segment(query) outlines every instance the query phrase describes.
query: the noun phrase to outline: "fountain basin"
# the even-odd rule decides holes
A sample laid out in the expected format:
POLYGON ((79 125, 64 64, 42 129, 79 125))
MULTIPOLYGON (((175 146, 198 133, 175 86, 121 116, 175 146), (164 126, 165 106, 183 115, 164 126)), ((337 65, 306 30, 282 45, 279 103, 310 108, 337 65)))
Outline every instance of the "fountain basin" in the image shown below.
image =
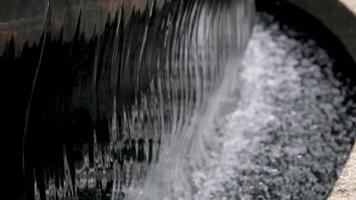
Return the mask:
MULTIPOLYGON (((257 51, 259 54, 249 54, 250 62, 249 69, 247 69, 250 73, 247 73, 249 79, 252 79, 244 84, 250 86, 252 89, 246 91, 247 97, 250 91, 254 91, 258 86, 276 89, 272 91, 272 94, 267 92, 270 96, 267 95, 267 98, 271 99, 271 95, 273 100, 271 102, 264 101, 266 96, 260 96, 266 93, 257 93, 257 96, 251 96, 260 98, 251 98, 249 102, 256 102, 256 99, 260 100, 267 105, 269 102, 276 113, 273 112, 269 113, 270 107, 259 107, 259 104, 254 105, 258 107, 252 107, 252 111, 259 111, 267 117, 257 118, 238 118, 233 120, 232 128, 232 135, 235 138, 236 143, 230 143, 230 148, 228 142, 225 141, 227 148, 223 149, 227 151, 223 153, 228 153, 220 155, 227 159, 219 164, 216 171, 220 169, 231 168, 231 169, 239 168, 243 162, 244 157, 248 157, 247 160, 255 162, 255 165, 248 166, 240 171, 242 175, 240 173, 223 174, 224 179, 219 179, 219 177, 214 177, 220 173, 214 173, 213 169, 211 174, 213 178, 205 180, 213 180, 213 185, 218 187, 209 187, 212 190, 212 194, 224 196, 230 191, 232 194, 242 188, 243 192, 237 193, 235 197, 238 198, 240 196, 242 198, 252 195, 253 198, 272 199, 287 199, 292 196, 298 199, 302 197, 313 197, 314 196, 322 199, 325 198, 331 189, 336 179, 336 175, 339 172, 342 165, 345 163, 347 154, 349 153, 354 140, 352 131, 345 135, 342 128, 337 128, 336 134, 333 134, 332 131, 328 131, 328 128, 325 129, 323 127, 332 127, 334 121, 317 121, 326 118, 330 112, 320 114, 319 111, 325 109, 327 112, 331 105, 332 108, 335 105, 333 100, 343 94, 336 88, 337 92, 329 88, 330 84, 315 76, 315 74, 322 76, 318 70, 324 67, 321 61, 324 60, 325 65, 330 66, 333 61, 329 59, 328 55, 320 52, 325 52, 322 50, 325 49, 326 52, 330 53, 332 59, 335 59, 336 64, 333 66, 332 77, 335 74, 340 76, 341 81, 355 86, 356 85, 355 77, 352 76, 355 68, 355 44, 353 41, 354 31, 352 27, 354 27, 354 11, 347 9, 347 5, 352 5, 345 2, 342 3, 338 1, 317 1, 313 3, 307 2, 304 3, 302 1, 287 1, 257 0, 257 7, 260 11, 270 13, 278 19, 275 21, 272 20, 272 26, 267 25, 267 29, 259 32, 260 37, 257 37, 257 41, 250 41, 255 44, 253 50, 258 49, 258 46, 267 51, 257 51), (326 107, 322 105, 319 107, 320 101, 312 101, 321 97, 309 90, 310 88, 303 88, 303 85, 297 85, 305 80, 307 84, 312 84, 322 96, 321 99, 326 107), (306 78, 301 76, 301 71, 298 71, 298 65, 304 65, 302 68, 308 70, 313 67, 309 61, 316 58, 316 71, 308 71, 307 75, 313 78, 306 78), (252 151, 242 152, 234 151, 245 144, 255 141, 255 146, 262 147, 265 149, 261 150, 257 148, 252 151), (238 128, 245 127, 246 123, 238 124, 238 122, 251 122, 262 127, 261 131, 254 131, 255 129, 247 127, 245 131, 238 128), (263 128, 264 123, 268 125, 270 121, 276 122, 269 132, 263 128), (272 79, 267 79, 266 76, 261 78, 257 76, 257 79, 254 72, 270 75, 272 79), (225 155, 240 156, 242 160, 231 162, 230 157, 225 155), (314 43, 308 43, 304 41, 309 41, 309 38, 316 38, 317 44, 321 45, 314 48, 314 43), (227 182, 228 187, 222 187, 225 190, 225 193, 219 193, 219 187, 224 184, 218 184, 227 182), (256 134, 249 137, 235 137, 240 135, 243 136, 244 131, 256 134), (300 94, 311 92, 312 99, 308 99, 309 96, 298 96, 300 94), (287 59, 287 56, 283 57, 285 52, 291 52, 292 59, 287 59), (297 64, 295 66, 287 62, 280 64, 278 61, 292 61, 297 64), (261 56, 263 58, 258 63, 250 61, 261 56), (310 54, 310 57, 304 55, 297 57, 298 52, 310 54), (292 112, 288 108, 292 108, 299 114, 297 117, 292 117, 293 114, 295 116, 294 110, 292 112), (311 104, 314 110, 309 110, 305 105, 311 104), (315 17, 311 19, 309 15, 306 16, 305 11, 308 12, 315 17), (270 57, 277 59, 277 63, 271 61, 270 57), (274 23, 277 27, 282 29, 280 31, 272 28, 275 28, 274 23), (290 47, 297 43, 296 50, 290 47), (276 109, 281 107, 285 109, 281 112, 276 109), (293 37, 293 29, 295 26, 295 38, 293 37), (235 187, 233 182, 236 181, 238 190, 235 187), (277 102, 288 102, 281 105, 277 102), (317 5, 323 5, 321 10, 317 5), (298 88, 304 92, 298 93, 298 88), (285 37, 278 37, 278 33, 285 37), (341 141, 338 138, 339 133, 341 136, 341 141), (299 116, 305 115, 307 119, 299 116), (256 138, 261 138, 261 143, 256 138), (295 9, 295 6, 299 7, 299 10, 295 9), (276 48, 268 48, 268 45, 276 48), (299 100, 299 104, 293 102, 299 100), (284 124, 285 126, 278 126, 279 124, 284 124), (313 132, 314 128, 320 128, 313 132), (288 83, 291 85, 284 87, 288 83), (279 123, 275 119, 280 119, 279 123), (238 126, 233 126, 236 122, 238 126), (302 125, 307 124, 306 128, 302 125), (303 58, 306 64, 303 64, 303 58), (345 16, 350 14, 351 17, 345 16), (287 32, 291 28, 291 32, 287 32), (306 123, 311 122, 312 125, 306 123), (274 181, 274 185, 270 183, 274 181), (279 48, 282 45, 284 48, 279 48), (287 118, 287 121, 282 121, 287 118), (268 137, 264 138, 265 134, 268 137), (249 184, 254 187, 249 187, 249 184), (264 39, 271 39, 266 41, 264 39), (251 183, 250 180, 254 179, 251 183), (305 48, 303 45, 307 45, 305 48), (331 100, 328 100, 328 96, 331 100), (289 113, 293 113, 291 116, 289 113), (277 127, 275 130, 273 127, 277 127), (317 54, 320 53, 322 56, 317 54), (278 25, 279 22, 281 26, 278 25)), ((71 159, 75 161, 78 160, 78 183, 84 183, 79 185, 79 188, 83 188, 83 195, 89 195, 91 193, 84 190, 86 186, 86 181, 90 183, 88 187, 91 189, 96 185, 92 180, 96 180, 91 177, 93 173, 89 173, 88 176, 85 176, 85 169, 99 169, 100 172, 101 168, 91 168, 93 166, 99 166, 97 162, 93 162, 96 158, 90 159, 97 156, 97 160, 101 159, 100 155, 92 153, 98 146, 96 140, 106 144, 102 146, 107 147, 107 139, 96 136, 102 136, 104 132, 107 134, 108 131, 104 128, 109 124, 104 116, 103 119, 98 120, 98 123, 92 127, 87 127, 81 124, 90 124, 90 113, 105 112, 106 109, 95 109, 95 103, 89 112, 82 109, 75 110, 76 112, 70 113, 68 115, 74 115, 67 120, 64 120, 64 124, 74 124, 72 128, 72 125, 68 125, 70 131, 64 131, 65 133, 72 133, 78 137, 75 138, 77 143, 73 142, 73 138, 69 137, 70 134, 65 135, 66 151, 70 151, 71 159), (87 157, 85 152, 83 155, 78 153, 83 153, 76 150, 82 148, 89 152, 87 157), (95 127, 99 134, 94 132, 95 137, 88 134, 95 127), (74 132, 83 132, 83 134, 74 134, 74 132), (79 168, 84 160, 83 168, 79 168), (82 143, 89 144, 86 146, 82 143)), ((144 161, 144 162, 151 163, 152 160, 153 148, 149 147, 152 146, 153 140, 148 139, 148 145, 144 146, 145 140, 141 139, 125 140, 123 147, 126 147, 118 150, 112 151, 112 149, 104 152, 113 152, 116 155, 122 152, 126 159, 137 161, 137 163, 144 161), (138 155, 135 148, 131 148, 133 151, 128 150, 130 146, 136 147, 138 145, 138 155), (147 159, 142 152, 149 151, 147 159)), ((141 89, 140 84, 137 87, 128 88, 124 80, 122 84, 122 96, 130 96, 125 91, 132 91, 141 89)), ((82 103, 81 107, 87 106, 89 103, 82 99, 93 100, 90 95, 79 95, 77 101, 82 103)), ((42 192, 44 196, 44 187, 37 189, 37 179, 42 180, 41 176, 36 177, 35 184, 33 184, 35 189, 29 191, 36 194, 42 192)), ((51 180, 46 182, 49 189, 45 189, 52 195, 61 191, 59 188, 57 191, 50 188, 53 188, 54 182, 51 180)), ((113 126, 111 133, 116 133, 116 114, 107 115, 111 119, 113 126)), ((211 194, 204 188, 206 185, 203 184, 206 181, 204 180, 198 188, 205 194, 211 194)), ((244 106, 248 107, 249 105, 240 106, 240 110, 237 111, 248 116, 254 112, 244 112, 244 106)), ((334 190, 336 195, 339 191, 353 190, 342 186, 341 189, 335 188, 334 190)), ((72 93, 79 94, 85 93, 86 89, 81 88, 72 93)), ((108 110, 116 110, 116 98, 111 109, 111 103, 108 110)), ((140 118, 137 121, 142 122, 147 119, 158 119, 153 117, 140 118)), ((96 68, 88 72, 78 74, 96 74, 96 68)), ((65 181, 70 183, 69 178, 74 175, 66 174, 65 181)), ((96 75, 87 80, 94 80, 93 82, 96 89, 96 75)), ((69 168, 66 159, 63 158, 64 168, 69 168)), ((76 27, 76 20, 68 20, 74 23, 68 26, 76 27)), ((77 167, 75 162, 70 163, 71 169, 77 167)), ((351 186, 350 181, 347 181, 347 175, 344 185, 351 186)), ((66 35, 71 35, 73 32, 66 34, 66 28, 64 29, 64 40, 66 35)), ((217 133, 211 131, 209 136, 219 135, 217 133)), ((111 146, 119 146, 121 141, 112 144, 111 146)), ((10 32, 2 32, 12 38, 10 32)), ((185 97, 183 95, 176 95, 174 97, 181 98, 185 97)), ((139 74, 150 74, 138 70, 139 74)), ((235 102, 240 102, 242 100, 236 97, 235 102)), ((223 172, 236 172, 236 171, 222 170, 223 172)), ((20 35, 14 35, 15 39, 20 38, 20 35)), ((54 86, 58 86, 54 84, 48 87, 53 89, 54 86)), ((55 149, 54 153, 63 154, 55 149)), ((113 165, 116 169, 112 171, 120 171, 116 170, 118 164, 113 165)), ((201 170, 201 174, 204 174, 207 177, 205 171, 201 170)), ((348 196, 347 192, 343 193, 342 196, 348 196)), ((246 145, 244 149, 254 145, 246 145)), ((212 199, 220 199, 217 195, 212 199)), ((56 55, 62 55, 67 53, 63 52, 56 55)), ((134 80, 134 84, 137 83, 138 78, 134 80)), ((149 114, 158 109, 152 109, 152 112, 148 112, 149 114)), ((117 193, 118 198, 123 194, 117 193)), ((80 53, 78 55, 86 55, 86 53, 80 53)), ((115 68, 110 72, 113 73, 116 71, 115 68)), ((153 41, 153 45, 155 40, 148 39, 148 41, 153 41)), ((138 108, 132 109, 135 113, 138 108)), ((83 14, 83 19, 88 18, 83 14)), ((112 65, 116 64, 116 61, 111 63, 112 65)), ((336 104, 343 108, 342 104, 336 104)), ((346 118, 345 121, 353 121, 346 118)), ((135 134, 141 131, 133 131, 135 134)), ((44 147, 50 149, 50 145, 44 147)), ((145 83, 147 85, 147 82, 142 81, 140 83, 145 83)), ((118 118, 123 119, 126 115, 118 118)), ((50 100, 44 102, 55 102, 50 100)), ((191 172, 185 171, 187 175, 191 172)), ((171 91, 171 88, 167 88, 168 91, 171 91)), ((183 120, 179 120, 180 123, 183 123, 183 120)), ((129 124, 126 121, 122 124, 129 124)), ((37 167, 40 173, 41 168, 37 167)), ((99 45, 89 45, 91 47, 99 45)), ((46 92, 44 89, 40 91, 44 91, 42 94, 46 92)), ((43 160, 48 160, 46 156, 43 160)), ((169 171, 172 167, 167 167, 169 171)), ((149 179, 154 181, 159 179, 149 179)), ((208 198, 198 198, 198 199, 208 199, 208 198)), ((3 27, 11 29, 12 27, 3 27)), ((13 54, 11 50, 9 55, 13 54)), ((105 60, 100 58, 96 60, 105 60)), ((51 63, 48 66, 54 66, 51 63)), ((77 80, 76 77, 73 77, 74 80, 77 80)), ((352 162, 352 156, 349 161, 352 162)), ((348 163, 347 166, 353 165, 348 163)), ((82 65, 79 61, 78 65, 82 65)), ((150 84, 154 86, 158 84, 150 84)), ((33 110, 41 110, 36 108, 33 110)), ((47 108, 43 110, 51 110, 47 108)), ((48 124, 45 120, 44 124, 48 124)), ((47 134, 43 134, 43 136, 47 136, 47 134)), ((62 63, 67 66, 67 63, 62 63)), ((210 160, 210 163, 215 163, 210 160)), ((153 92, 147 94, 154 94, 153 92)), ((37 119, 38 117, 31 117, 37 119)), ((129 72, 128 70, 123 72, 129 72)), ((191 80, 195 80, 194 77, 191 80)), ((113 85, 113 88, 117 88, 113 85)), ((68 99, 74 99, 69 97, 68 99)), ((37 137, 43 139, 43 137, 37 137)), ((50 138, 47 138, 49 142, 50 138)), ((157 141, 157 144, 161 142, 157 141)), ((152 192, 153 195, 156 193, 152 192)), ((261 26, 261 24, 256 25, 261 26)), ((73 45, 75 47, 79 46, 73 45)), ((110 83, 116 82, 112 81, 110 83)), ((115 77, 112 80, 115 80, 115 77)), ((335 124, 338 124, 338 121, 335 124)))

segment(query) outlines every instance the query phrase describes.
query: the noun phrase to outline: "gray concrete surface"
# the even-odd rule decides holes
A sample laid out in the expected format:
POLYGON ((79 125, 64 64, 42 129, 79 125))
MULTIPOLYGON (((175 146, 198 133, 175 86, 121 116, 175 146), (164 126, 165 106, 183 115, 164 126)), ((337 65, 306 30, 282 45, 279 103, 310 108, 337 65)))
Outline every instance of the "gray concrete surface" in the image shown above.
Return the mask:
POLYGON ((355 200, 356 198, 356 144, 355 144, 352 152, 349 158, 347 163, 344 168, 329 198, 327 199, 332 200, 355 200))

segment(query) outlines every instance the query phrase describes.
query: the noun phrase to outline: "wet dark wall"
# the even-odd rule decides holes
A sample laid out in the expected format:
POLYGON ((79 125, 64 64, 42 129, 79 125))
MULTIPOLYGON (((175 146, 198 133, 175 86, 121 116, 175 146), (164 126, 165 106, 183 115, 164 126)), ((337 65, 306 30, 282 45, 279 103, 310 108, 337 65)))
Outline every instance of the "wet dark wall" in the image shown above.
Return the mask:
POLYGON ((46 1, 42 0, 31 0, 27 1, 23 0, 12 0, 14 1, 1 0, 0 3, 1 7, 0 8, 0 22, 5 22, 10 20, 23 18, 32 16, 42 14, 45 9, 46 3, 46 1), (13 11, 11 12, 8 11, 13 11))

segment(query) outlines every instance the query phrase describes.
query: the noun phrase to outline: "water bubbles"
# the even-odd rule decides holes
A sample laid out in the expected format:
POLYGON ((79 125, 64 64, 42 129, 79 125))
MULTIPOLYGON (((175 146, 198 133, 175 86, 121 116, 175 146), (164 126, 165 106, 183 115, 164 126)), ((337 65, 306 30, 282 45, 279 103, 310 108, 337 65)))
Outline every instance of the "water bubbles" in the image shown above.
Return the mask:
MULTIPOLYGON (((224 123, 217 126, 224 126, 218 140, 214 140, 216 149, 210 149, 218 154, 209 161, 205 167, 193 173, 193 177, 199 178, 199 182, 194 182, 199 191, 191 199, 325 199, 335 180, 337 173, 345 161, 341 152, 348 152, 352 146, 355 135, 353 131, 356 124, 354 119, 355 113, 352 103, 344 104, 346 94, 350 94, 351 90, 341 83, 332 73, 328 73, 333 66, 334 60, 311 39, 307 40, 298 40, 291 37, 287 30, 282 31, 277 22, 262 13, 256 25, 243 61, 244 67, 239 77, 243 84, 235 86, 239 93, 234 96, 235 108, 233 112, 224 117, 224 123)), ((216 118, 217 122, 222 119, 216 118)))

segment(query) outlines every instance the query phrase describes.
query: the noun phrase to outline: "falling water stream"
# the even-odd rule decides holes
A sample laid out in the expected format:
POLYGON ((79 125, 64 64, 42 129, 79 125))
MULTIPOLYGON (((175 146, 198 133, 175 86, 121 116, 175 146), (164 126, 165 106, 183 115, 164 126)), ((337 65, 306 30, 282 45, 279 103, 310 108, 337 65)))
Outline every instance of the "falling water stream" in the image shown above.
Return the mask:
POLYGON ((337 62, 312 39, 299 38, 298 33, 278 23, 272 15, 260 11, 255 18, 255 0, 237 0, 103 1, 35 1, 22 5, 18 1, 8 2, 8 8, 15 8, 10 16, 0 15, 0 48, 4 50, 0 60, 0 66, 12 66, 12 72, 17 74, 19 86, 14 86, 19 97, 13 100, 19 109, 15 111, 23 125, 18 133, 21 144, 22 199, 110 199, 114 200, 133 199, 204 199, 325 199, 355 139, 356 116, 355 103, 347 96, 356 92, 334 76, 333 67, 337 62))
MULTIPOLYGON (((254 4, 253 0, 223 1, 211 1, 201 0, 191 1, 179 0, 167 2, 150 1, 129 3, 117 2, 115 6, 106 2, 81 2, 77 11, 72 8, 77 15, 75 30, 71 34, 66 23, 72 23, 73 18, 58 17, 60 4, 49 1, 44 8, 41 36, 35 44, 20 40, 24 37, 32 37, 28 30, 22 27, 10 38, 3 56, 4 65, 24 65, 32 75, 29 82, 25 115, 23 138, 23 171, 25 183, 25 194, 36 199, 146 199, 185 198, 194 193, 188 171, 199 168, 205 161, 205 136, 219 105, 219 98, 225 97, 226 89, 240 68, 240 61, 250 35, 253 22, 254 4), (105 12, 105 9, 109 10, 104 26, 90 21, 95 13, 105 12), (23 41, 23 49, 14 46, 20 46, 23 41)), ((36 20, 36 16, 2 24, 3 28, 12 27, 24 20, 36 20)), ((71 11, 63 9, 66 15, 71 11)))

